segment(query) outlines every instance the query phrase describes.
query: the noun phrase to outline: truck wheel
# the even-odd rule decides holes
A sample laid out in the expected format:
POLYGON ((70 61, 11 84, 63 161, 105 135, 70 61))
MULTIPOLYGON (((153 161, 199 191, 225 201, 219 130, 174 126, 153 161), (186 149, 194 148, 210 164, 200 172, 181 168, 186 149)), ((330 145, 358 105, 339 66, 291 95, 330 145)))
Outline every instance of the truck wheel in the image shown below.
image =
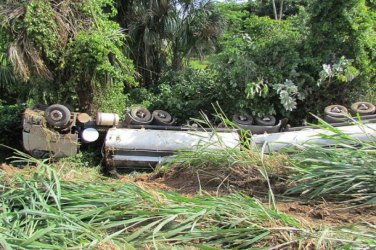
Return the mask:
POLYGON ((130 113, 133 118, 137 121, 143 122, 147 122, 151 120, 152 116, 149 110, 143 107, 135 107, 131 109, 130 113))
POLYGON ((165 125, 171 123, 172 119, 172 116, 167 112, 163 110, 154 110, 152 114, 154 118, 154 122, 157 124, 161 125, 165 125))
POLYGON ((357 102, 351 105, 351 110, 355 113, 359 113, 361 115, 371 115, 375 113, 376 107, 372 103, 366 102, 357 102))
POLYGON ((276 123, 276 119, 275 117, 271 115, 267 115, 262 118, 255 118, 255 121, 257 125, 264 126, 274 126, 276 123))
POLYGON ((324 110, 324 113, 327 115, 334 117, 347 117, 348 113, 348 111, 346 107, 339 105, 329 105, 331 106, 327 106, 324 110))
POLYGON ((61 128, 65 126, 69 123, 71 117, 71 113, 68 108, 62 105, 58 104, 56 104, 49 106, 45 111, 45 116, 47 121, 51 126, 61 128))
POLYGON ((233 122, 240 125, 251 125, 253 124, 253 120, 252 116, 251 116, 247 114, 241 115, 243 114, 238 113, 236 114, 231 118, 233 118, 233 122))
POLYGON ((324 116, 323 120, 328 123, 332 124, 333 123, 340 123, 345 122, 349 120, 348 118, 344 116, 342 117, 335 117, 328 115, 324 115, 324 116))

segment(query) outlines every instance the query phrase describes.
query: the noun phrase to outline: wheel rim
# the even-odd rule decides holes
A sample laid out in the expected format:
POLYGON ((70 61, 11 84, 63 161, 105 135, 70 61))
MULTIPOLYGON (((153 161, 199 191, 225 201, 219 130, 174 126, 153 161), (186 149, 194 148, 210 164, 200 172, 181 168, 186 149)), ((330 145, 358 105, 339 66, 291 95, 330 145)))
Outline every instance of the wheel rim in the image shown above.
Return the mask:
POLYGON ((143 118, 147 115, 142 111, 138 111, 136 114, 136 116, 140 118, 143 118))
POLYGON ((333 107, 331 110, 331 112, 341 114, 339 113, 343 113, 343 109, 342 111, 339 107, 333 107))
POLYGON ((165 125, 170 124, 173 119, 171 115, 166 111, 162 110, 156 110, 152 112, 155 119, 155 123, 161 125, 165 125))
POLYGON ((55 110, 51 112, 50 115, 51 119, 54 121, 60 121, 63 117, 63 115, 61 111, 55 110))
POLYGON ((237 123, 235 124, 246 125, 251 125, 253 122, 253 118, 250 116, 246 114, 235 114, 233 117, 233 122, 237 123))
POLYGON ((360 110, 361 110, 365 111, 371 109, 365 104, 363 103, 359 105, 358 108, 360 110))

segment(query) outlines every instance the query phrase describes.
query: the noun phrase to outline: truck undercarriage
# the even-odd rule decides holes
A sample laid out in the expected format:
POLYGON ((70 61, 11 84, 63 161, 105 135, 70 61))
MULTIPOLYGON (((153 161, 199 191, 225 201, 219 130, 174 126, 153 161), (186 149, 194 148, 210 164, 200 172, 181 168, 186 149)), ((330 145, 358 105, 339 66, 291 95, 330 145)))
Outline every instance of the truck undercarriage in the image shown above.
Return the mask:
MULTIPOLYGON (((157 110, 151 113, 145 107, 136 107, 129 110, 124 120, 120 121, 118 114, 110 113, 97 113, 94 118, 85 113, 71 112, 64 106, 57 103, 48 107, 37 107, 25 110, 23 118, 23 143, 25 150, 33 156, 39 158, 45 158, 49 157, 58 158, 76 155, 82 146, 94 144, 101 146, 104 166, 112 172, 119 168, 129 168, 152 167, 170 157, 179 150, 218 150, 226 148, 232 148, 241 149, 241 143, 244 138, 240 134, 247 134, 246 138, 251 141, 250 145, 265 152, 279 151, 287 147, 297 146, 312 142, 318 144, 329 145, 333 142, 327 139, 322 136, 333 132, 313 126, 291 127, 286 119, 277 120, 273 115, 255 119, 247 114, 237 114, 233 116, 233 126, 221 123, 216 126, 209 124, 207 129, 196 124, 190 126, 178 126, 175 119, 167 112, 162 110, 157 110)), ((338 105, 332 105, 325 109, 324 119, 340 132, 359 140, 376 140, 376 116, 374 104, 360 102, 353 105, 350 113, 345 107, 338 105), (361 120, 361 125, 356 121, 361 120)))

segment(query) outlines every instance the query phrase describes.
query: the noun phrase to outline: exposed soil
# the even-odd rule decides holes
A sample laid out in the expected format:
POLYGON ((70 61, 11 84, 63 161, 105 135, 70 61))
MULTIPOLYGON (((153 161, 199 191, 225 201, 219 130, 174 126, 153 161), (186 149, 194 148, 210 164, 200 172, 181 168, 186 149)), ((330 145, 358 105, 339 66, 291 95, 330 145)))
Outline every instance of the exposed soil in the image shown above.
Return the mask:
MULTIPOLYGON (((376 205, 360 206, 356 206, 348 204, 320 201, 305 202, 293 200, 289 201, 286 197, 280 198, 276 197, 277 210, 293 216, 306 225, 314 227, 322 224, 340 226, 346 224, 354 224, 367 222, 376 225, 376 205)), ((217 196, 229 194, 233 192, 242 192, 252 196, 256 197, 268 205, 267 194, 268 189, 267 184, 259 180, 255 182, 253 188, 246 187, 238 188, 240 187, 229 186, 224 182, 218 183, 215 179, 207 181, 200 180, 200 176, 184 173, 179 174, 169 175, 152 174, 144 175, 135 178, 123 177, 120 179, 125 182, 134 182, 146 188, 177 192, 189 197, 197 195, 201 193, 217 196)), ((274 186, 272 188, 274 192, 278 193, 286 187, 274 186)))
MULTIPOLYGON (((215 169, 210 169, 195 171, 188 168, 174 168, 165 174, 157 172, 135 178, 135 182, 145 182, 149 184, 155 185, 164 190, 170 190, 178 192, 185 195, 191 196, 203 191, 211 195, 223 195, 235 192, 242 192, 251 195, 258 194, 262 196, 266 194, 265 190, 268 191, 268 185, 256 168, 251 168, 243 169, 237 166, 232 166, 228 172, 215 169)), ((275 185, 274 189, 278 190, 278 192, 282 192, 280 185, 275 185)))
POLYGON ((4 171, 9 174, 13 174, 17 173, 22 172, 22 170, 18 168, 13 167, 9 165, 3 163, 3 164, 0 165, 0 170, 4 171))
POLYGON ((314 202, 310 203, 298 202, 277 201, 277 206, 280 211, 292 215, 305 224, 310 225, 324 224, 335 225, 339 226, 343 224, 354 224, 366 222, 376 225, 376 206, 353 206, 342 204, 337 203, 321 202, 314 202))
POLYGON ((27 175, 31 175, 33 171, 32 167, 30 166, 26 166, 22 168, 16 167, 3 163, 1 164, 0 162, 0 171, 2 171, 6 172, 8 176, 12 176, 18 174, 27 175))
POLYGON ((94 249, 99 250, 119 250, 123 249, 121 248, 115 244, 111 241, 108 241, 104 243, 101 243, 94 249))

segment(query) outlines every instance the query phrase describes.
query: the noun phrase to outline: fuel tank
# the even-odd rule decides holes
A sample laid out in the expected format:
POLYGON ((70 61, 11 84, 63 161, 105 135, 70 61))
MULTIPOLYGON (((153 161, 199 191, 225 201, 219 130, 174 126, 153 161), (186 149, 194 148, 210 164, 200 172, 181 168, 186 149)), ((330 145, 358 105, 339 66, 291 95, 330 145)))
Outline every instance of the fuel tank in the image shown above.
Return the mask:
MULTIPOLYGON (((280 151, 287 148, 299 146, 312 144, 326 146, 335 145, 336 141, 332 139, 336 134, 335 132, 325 129, 319 129, 312 127, 302 127, 298 128, 293 128, 292 131, 283 132, 270 134, 254 135, 252 139, 253 144, 257 149, 264 148, 265 153, 280 151)), ((360 124, 345 126, 333 127, 337 132, 337 134, 343 134, 343 135, 353 139, 355 145, 358 139, 360 141, 376 141, 376 123, 367 123, 360 125, 360 124)))
POLYGON ((239 134, 234 130, 226 132, 210 131, 199 131, 165 130, 146 129, 112 128, 108 130, 105 140, 104 151, 106 167, 135 167, 148 166, 152 167, 163 160, 165 157, 170 156, 177 151, 188 150, 197 150, 201 148, 212 150, 227 148, 235 148, 240 147, 240 141, 239 134))

